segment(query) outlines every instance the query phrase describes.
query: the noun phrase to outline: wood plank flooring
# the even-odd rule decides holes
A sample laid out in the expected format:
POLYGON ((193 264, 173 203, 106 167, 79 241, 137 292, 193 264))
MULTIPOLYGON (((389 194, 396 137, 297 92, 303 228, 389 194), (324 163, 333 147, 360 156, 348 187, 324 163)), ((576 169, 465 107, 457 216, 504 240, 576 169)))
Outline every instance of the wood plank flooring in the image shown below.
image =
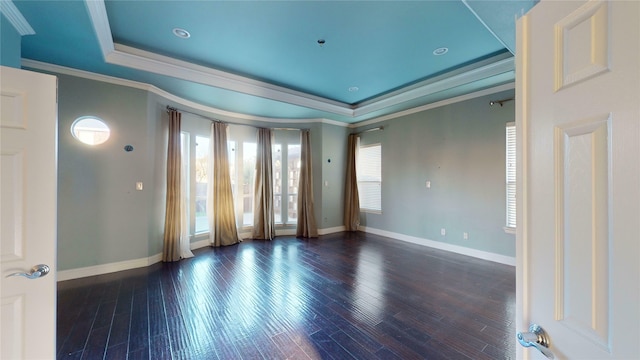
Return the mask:
POLYGON ((236 246, 196 250, 196 257, 175 263, 155 265, 145 268, 58 283, 57 359, 511 359, 515 357, 515 268, 377 236, 358 232, 333 234, 314 239, 279 237, 273 241, 246 241, 236 246))

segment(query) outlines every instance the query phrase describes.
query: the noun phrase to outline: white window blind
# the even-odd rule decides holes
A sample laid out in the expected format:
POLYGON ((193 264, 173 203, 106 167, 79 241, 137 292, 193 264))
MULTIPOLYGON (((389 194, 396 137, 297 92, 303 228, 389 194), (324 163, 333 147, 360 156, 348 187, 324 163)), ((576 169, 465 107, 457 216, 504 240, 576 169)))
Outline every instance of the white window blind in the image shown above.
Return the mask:
POLYGON ((359 147, 356 168, 360 206, 361 210, 378 212, 382 211, 381 204, 381 184, 382 180, 381 173, 381 144, 375 144, 359 147))
POLYGON ((516 228, 516 129, 514 121, 506 124, 506 228, 516 228))

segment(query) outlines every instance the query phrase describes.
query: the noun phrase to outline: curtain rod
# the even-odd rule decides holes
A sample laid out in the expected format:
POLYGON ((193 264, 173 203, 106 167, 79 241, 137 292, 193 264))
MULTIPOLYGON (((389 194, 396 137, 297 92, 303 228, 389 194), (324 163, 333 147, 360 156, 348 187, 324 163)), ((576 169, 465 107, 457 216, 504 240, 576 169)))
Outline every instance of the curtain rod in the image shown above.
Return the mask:
POLYGON ((507 99, 497 100, 491 100, 489 103, 490 106, 492 106, 495 104, 499 104, 501 108, 505 102, 512 101, 516 99, 514 98, 505 98, 507 99))
MULTIPOLYGON (((167 104, 166 109, 167 113, 172 110, 187 113, 215 122, 237 125, 253 127, 254 128, 260 128, 253 125, 241 123, 224 121, 217 119, 208 117, 189 111, 175 108, 168 105, 167 104)), ((308 130, 309 129, 293 128, 270 128, 271 130, 294 131, 308 130)))

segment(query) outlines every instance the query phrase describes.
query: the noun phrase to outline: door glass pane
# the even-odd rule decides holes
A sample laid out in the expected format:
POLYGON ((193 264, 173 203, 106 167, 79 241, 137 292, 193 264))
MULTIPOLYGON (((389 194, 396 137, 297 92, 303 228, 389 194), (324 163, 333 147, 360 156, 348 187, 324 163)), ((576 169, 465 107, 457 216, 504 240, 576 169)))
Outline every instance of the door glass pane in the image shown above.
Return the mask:
POLYGON ((298 186, 300 170, 300 145, 288 145, 287 167, 288 175, 288 187, 287 223, 293 223, 297 222, 297 202, 298 186))
MULTIPOLYGON (((181 132, 181 150, 182 174, 184 175, 184 179, 182 181, 182 185, 185 198, 185 203, 190 205, 186 205, 186 210, 187 224, 191 224, 190 219, 191 221, 190 190, 191 185, 190 172, 191 167, 190 160, 190 146, 189 142, 190 138, 189 133, 181 132)), ((189 234, 191 231, 189 228, 189 234)))
POLYGON ((235 141, 228 141, 227 145, 228 147, 228 154, 229 170, 231 181, 232 191, 234 198, 237 193, 237 184, 236 180, 237 176, 236 171, 236 164, 235 157, 236 159, 235 145, 235 141))
POLYGON ((282 148, 281 144, 275 144, 273 147, 272 163, 273 165, 273 182, 274 204, 274 215, 276 224, 282 224, 282 148))
POLYGON ((242 201, 243 225, 248 226, 253 225, 253 200, 255 169, 257 147, 256 143, 243 143, 243 154, 242 201))
POLYGON ((198 136, 196 136, 196 147, 195 170, 195 233, 199 233, 208 231, 208 226, 206 208, 207 210, 206 202, 208 178, 209 144, 209 138, 198 136))

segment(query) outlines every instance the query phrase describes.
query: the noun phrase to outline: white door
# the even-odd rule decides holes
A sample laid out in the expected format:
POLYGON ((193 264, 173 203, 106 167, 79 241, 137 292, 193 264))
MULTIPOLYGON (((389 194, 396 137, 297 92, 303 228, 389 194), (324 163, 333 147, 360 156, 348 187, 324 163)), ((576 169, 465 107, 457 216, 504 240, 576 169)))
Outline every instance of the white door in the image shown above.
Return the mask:
POLYGON ((0 359, 55 359, 55 325, 56 303, 55 262, 56 240, 56 194, 57 182, 56 159, 57 109, 56 93, 58 80, 53 76, 0 66, 0 142, 1 152, 0 175, 0 221, 1 266, 0 289, 1 304, 0 321, 0 359), (32 267, 40 264, 49 265, 49 273, 30 271, 32 267), (16 273, 24 273, 29 276, 8 276, 16 273))
MULTIPOLYGON (((541 325, 550 340, 549 348, 558 359, 640 359, 640 1, 542 1, 518 21, 517 78, 518 185, 517 310, 517 331, 527 332, 531 323, 541 325)), ((533 347, 524 349, 519 346, 518 358, 542 359, 544 355, 533 347)))

